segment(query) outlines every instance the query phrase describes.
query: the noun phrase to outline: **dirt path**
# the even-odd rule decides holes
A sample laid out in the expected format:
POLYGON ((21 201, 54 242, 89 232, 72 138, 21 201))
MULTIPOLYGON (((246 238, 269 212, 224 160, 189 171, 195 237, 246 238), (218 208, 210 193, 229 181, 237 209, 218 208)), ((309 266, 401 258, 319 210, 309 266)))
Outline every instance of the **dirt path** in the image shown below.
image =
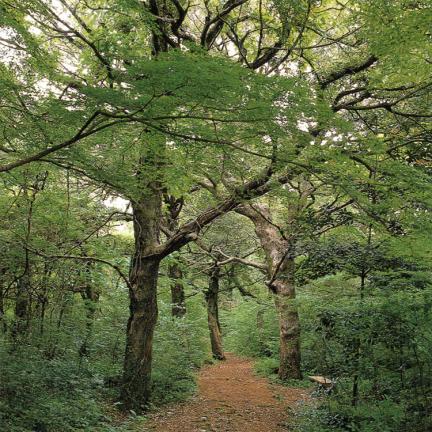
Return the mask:
POLYGON ((307 397, 307 391, 303 389, 289 388, 278 385, 270 384, 267 379, 256 377, 253 373, 251 360, 236 357, 228 354, 227 361, 203 368, 199 375, 199 391, 197 396, 188 402, 176 405, 163 411, 151 415, 145 430, 155 432, 278 432, 287 431, 287 422, 290 410, 307 397))

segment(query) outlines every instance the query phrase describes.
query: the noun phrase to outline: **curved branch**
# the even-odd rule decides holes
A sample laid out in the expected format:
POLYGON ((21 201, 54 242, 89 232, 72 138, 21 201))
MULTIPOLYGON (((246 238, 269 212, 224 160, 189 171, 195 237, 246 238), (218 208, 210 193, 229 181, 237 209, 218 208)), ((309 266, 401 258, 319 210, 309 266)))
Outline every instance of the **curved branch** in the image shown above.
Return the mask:
POLYGON ((47 148, 39 152, 27 157, 11 163, 1 166, 0 167, 0 172, 7 172, 18 167, 40 160, 52 153, 53 153, 70 146, 75 143, 83 139, 109 127, 117 124, 129 122, 130 120, 121 119, 106 123, 96 128, 86 131, 101 112, 97 111, 90 117, 76 134, 71 138, 61 143, 47 148))
POLYGON ((98 262, 109 266, 115 270, 123 280, 129 289, 133 288, 128 278, 122 271, 119 266, 108 261, 107 260, 95 257, 84 256, 66 255, 48 255, 43 253, 39 251, 34 250, 26 246, 25 248, 32 253, 41 257, 51 259, 68 259, 73 260, 98 262))
POLYGON ((333 72, 326 78, 321 80, 320 85, 322 89, 326 88, 331 84, 347 76, 353 75, 363 71, 367 69, 376 63, 378 59, 375 55, 371 55, 370 57, 363 62, 357 65, 352 66, 352 65, 346 67, 338 71, 333 72))

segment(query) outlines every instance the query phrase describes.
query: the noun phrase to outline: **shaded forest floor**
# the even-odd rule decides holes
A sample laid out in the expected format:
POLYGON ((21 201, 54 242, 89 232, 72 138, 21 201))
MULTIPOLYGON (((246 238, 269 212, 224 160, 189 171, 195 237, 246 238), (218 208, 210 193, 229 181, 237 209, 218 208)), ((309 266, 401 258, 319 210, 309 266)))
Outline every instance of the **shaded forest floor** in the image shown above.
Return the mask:
POLYGON ((160 432, 280 432, 289 430, 289 422, 293 409, 308 398, 308 391, 300 388, 291 388, 271 383, 267 379, 258 377, 253 372, 253 364, 251 360, 237 357, 228 353, 226 361, 204 367, 199 374, 198 381, 199 390, 197 396, 187 402, 174 405, 152 414, 143 431, 160 432))

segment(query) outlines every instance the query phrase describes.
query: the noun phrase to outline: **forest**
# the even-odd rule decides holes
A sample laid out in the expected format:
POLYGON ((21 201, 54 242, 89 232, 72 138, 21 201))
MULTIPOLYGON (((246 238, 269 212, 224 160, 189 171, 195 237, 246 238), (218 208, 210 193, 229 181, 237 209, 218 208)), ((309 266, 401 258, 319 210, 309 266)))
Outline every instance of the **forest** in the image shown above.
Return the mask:
POLYGON ((432 426, 432 0, 0 0, 0 432, 173 432, 429 432, 432 426))

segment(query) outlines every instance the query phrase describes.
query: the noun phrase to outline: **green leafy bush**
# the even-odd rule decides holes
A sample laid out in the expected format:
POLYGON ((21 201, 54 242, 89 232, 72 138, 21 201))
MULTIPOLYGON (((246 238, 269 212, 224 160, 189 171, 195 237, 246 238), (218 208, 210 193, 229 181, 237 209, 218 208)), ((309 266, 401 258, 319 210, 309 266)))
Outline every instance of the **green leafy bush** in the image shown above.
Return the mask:
MULTIPOLYGON (((31 432, 114 431, 129 430, 129 425, 141 425, 141 420, 121 422, 116 427, 110 419, 117 416, 119 390, 125 342, 124 331, 127 321, 127 299, 125 289, 119 288, 103 294, 100 299, 91 329, 86 355, 80 354, 80 349, 88 333, 84 301, 77 295, 68 297, 61 319, 55 313, 45 320, 43 333, 36 320, 27 336, 14 345, 12 335, 3 335, 0 345, 0 430, 11 432, 31 432)), ((154 338, 153 387, 152 404, 157 405, 185 399, 196 390, 196 371, 209 356, 209 342, 205 311, 201 298, 195 297, 188 302, 188 312, 183 319, 174 319, 171 315, 171 305, 163 300, 163 294, 159 304, 159 319, 154 338)))
POLYGON ((41 351, 34 347, 26 346, 21 346, 12 351, 7 345, 3 343, 0 353, 0 362, 2 366, 0 370, 0 423, 4 431, 15 432, 33 431, 40 432, 50 432, 87 430, 102 419, 102 412, 97 400, 102 381, 100 377, 79 366, 75 360, 67 357, 61 358, 47 359, 41 351))
POLYGON ((196 390, 195 372, 208 357, 209 349, 209 340, 205 316, 199 304, 191 304, 185 317, 179 319, 170 317, 171 304, 161 302, 160 309, 160 316, 155 335, 154 356, 154 365, 152 373, 153 383, 152 401, 155 405, 184 399, 192 394, 196 390))
POLYGON ((279 366, 279 361, 277 358, 271 357, 267 357, 269 358, 261 358, 257 360, 254 366, 254 369, 257 374, 265 377, 272 376, 276 376, 279 366))
POLYGON ((261 305, 252 300, 239 302, 236 306, 229 310, 222 310, 221 317, 226 350, 234 352, 238 354, 259 358, 260 357, 271 357, 278 358, 279 344, 278 321, 274 307, 271 301, 268 300, 261 305))
MULTIPOLYGON (((306 341, 303 351, 310 369, 321 375, 329 376, 337 382, 333 391, 324 397, 312 416, 310 410, 302 416, 300 430, 305 432, 342 431, 365 432, 379 431, 392 432, 426 432, 432 430, 431 416, 432 404, 429 396, 432 386, 430 374, 426 373, 432 366, 430 355, 432 343, 430 322, 432 318, 431 288, 417 289, 407 286, 402 290, 375 290, 373 297, 360 298, 353 293, 333 299, 332 304, 324 302, 316 283, 313 290, 302 294, 303 328, 306 341)), ((343 287, 335 285, 333 290, 341 292, 343 287)), ((343 279, 331 278, 334 283, 343 279)), ((327 279, 321 281, 326 284, 327 279)))

